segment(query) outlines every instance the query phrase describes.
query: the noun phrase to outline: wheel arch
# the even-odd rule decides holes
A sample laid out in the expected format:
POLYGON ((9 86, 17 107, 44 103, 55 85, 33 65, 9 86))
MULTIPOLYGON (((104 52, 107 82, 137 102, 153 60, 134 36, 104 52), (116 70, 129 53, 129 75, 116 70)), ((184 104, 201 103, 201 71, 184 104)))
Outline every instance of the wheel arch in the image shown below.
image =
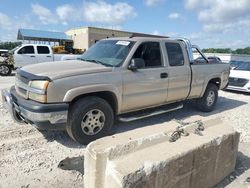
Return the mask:
POLYGON ((203 88, 202 95, 200 96, 203 96, 209 84, 213 84, 217 86, 218 90, 220 89, 221 85, 221 78, 217 77, 213 78, 212 78, 207 82, 206 87, 203 88))
POLYGON ((97 91, 99 92, 94 92, 82 94, 78 96, 77 96, 71 100, 70 105, 70 106, 79 100, 83 98, 89 97, 93 96, 101 98, 105 100, 110 105, 114 112, 114 114, 117 114, 118 112, 118 100, 116 96, 113 92, 109 91, 97 91))

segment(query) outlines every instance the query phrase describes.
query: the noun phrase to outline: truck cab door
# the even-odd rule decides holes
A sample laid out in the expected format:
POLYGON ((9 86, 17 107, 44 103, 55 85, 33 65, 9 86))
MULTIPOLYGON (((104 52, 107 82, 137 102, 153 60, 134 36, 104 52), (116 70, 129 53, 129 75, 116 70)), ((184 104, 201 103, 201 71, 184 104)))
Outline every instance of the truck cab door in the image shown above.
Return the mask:
POLYGON ((166 53, 163 54, 167 55, 168 63, 169 77, 168 94, 166 100, 166 102, 172 102, 179 101, 185 99, 189 95, 191 78, 191 70, 188 58, 188 55, 184 46, 181 42, 176 41, 173 41, 169 42, 165 42, 165 47, 166 53))
POLYGON ((52 53, 49 47, 47 46, 39 46, 38 44, 37 49, 37 63, 48 62, 53 61, 53 58, 52 53))
POLYGON ((32 64, 37 63, 36 55, 35 53, 34 46, 32 45, 26 45, 19 49, 14 53, 14 57, 15 67, 23 67, 23 66, 32 64))
POLYGON ((147 107, 156 106, 160 104, 163 104, 166 98, 167 92, 168 80, 167 76, 168 76, 167 70, 165 66, 163 61, 162 54, 159 42, 142 42, 138 47, 132 57, 132 59, 138 58, 143 61, 145 66, 136 70, 125 70, 122 75, 123 79, 123 90, 122 111, 125 112, 142 109, 147 107))

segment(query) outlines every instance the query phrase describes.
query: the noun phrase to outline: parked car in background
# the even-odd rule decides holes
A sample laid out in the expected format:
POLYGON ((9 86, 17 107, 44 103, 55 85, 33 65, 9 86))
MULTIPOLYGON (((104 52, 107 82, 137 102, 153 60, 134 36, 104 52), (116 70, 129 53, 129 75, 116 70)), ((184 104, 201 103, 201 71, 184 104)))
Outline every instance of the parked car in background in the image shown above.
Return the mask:
POLYGON ((193 61, 198 64, 208 63, 208 59, 207 61, 204 57, 201 56, 197 58, 193 61))
POLYGON ((216 56, 208 56, 207 58, 210 64, 211 63, 221 63, 222 62, 220 58, 216 56))
MULTIPOLYGON (((209 56, 207 57, 208 63, 222 63, 221 59, 219 57, 215 56, 209 56)), ((207 63, 206 59, 204 57, 200 56, 201 57, 196 58, 195 61, 197 63, 207 63)))
POLYGON ((68 60, 72 60, 76 59, 81 56, 80 55, 68 54, 54 54, 52 49, 50 45, 34 44, 22 44, 11 50, 9 52, 8 56, 4 62, 0 64, 0 75, 4 76, 6 75, 10 75, 12 70, 13 69, 21 67, 28 65, 40 63, 45 62, 59 61, 68 60))
POLYGON ((229 84, 227 88, 229 90, 234 90, 238 91, 249 92, 250 94, 250 62, 241 62, 240 65, 230 71, 229 82, 229 84))

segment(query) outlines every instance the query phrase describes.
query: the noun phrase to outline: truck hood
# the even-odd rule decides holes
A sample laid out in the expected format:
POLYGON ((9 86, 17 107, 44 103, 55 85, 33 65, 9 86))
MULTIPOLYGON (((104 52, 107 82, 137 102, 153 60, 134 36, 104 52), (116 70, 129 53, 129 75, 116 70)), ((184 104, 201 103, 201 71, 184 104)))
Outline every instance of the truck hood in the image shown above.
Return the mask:
POLYGON ((236 70, 231 70, 230 73, 230 77, 239 78, 250 79, 250 71, 246 71, 236 70))
POLYGON ((22 67, 21 70, 28 72, 35 75, 42 76, 46 76, 53 80, 71 76, 94 73, 105 72, 110 72, 112 71, 112 67, 107 67, 103 65, 79 60, 66 60, 68 61, 63 61, 49 62, 26 66, 22 67))

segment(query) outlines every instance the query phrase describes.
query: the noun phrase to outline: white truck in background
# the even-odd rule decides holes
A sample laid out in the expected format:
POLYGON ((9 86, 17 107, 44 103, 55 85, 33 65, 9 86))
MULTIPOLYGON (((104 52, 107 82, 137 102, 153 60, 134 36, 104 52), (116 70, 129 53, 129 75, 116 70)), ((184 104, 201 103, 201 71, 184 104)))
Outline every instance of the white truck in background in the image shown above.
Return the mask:
POLYGON ((12 69, 14 69, 28 65, 40 63, 45 62, 59 61, 68 60, 74 60, 81 56, 80 55, 70 54, 54 54, 52 49, 50 45, 38 44, 22 44, 9 51, 9 54, 7 58, 1 63, 0 64, 0 75, 2 76, 6 76, 11 74, 12 69))

